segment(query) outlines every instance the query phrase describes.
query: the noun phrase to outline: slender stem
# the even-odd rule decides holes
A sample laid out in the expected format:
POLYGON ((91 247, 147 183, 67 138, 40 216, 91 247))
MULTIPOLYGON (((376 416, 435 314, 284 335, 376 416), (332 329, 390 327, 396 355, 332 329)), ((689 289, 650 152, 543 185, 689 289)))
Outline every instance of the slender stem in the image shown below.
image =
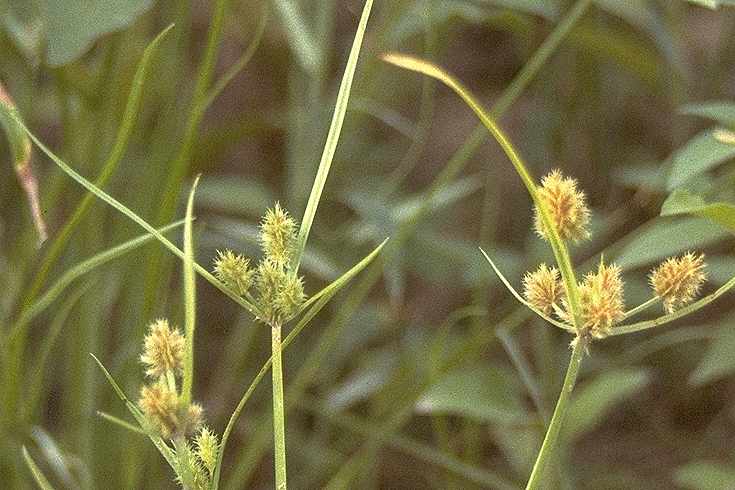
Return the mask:
POLYGON ((530 477, 525 490, 532 490, 542 488, 542 482, 544 470, 549 461, 553 460, 563 422, 566 414, 572 391, 575 385, 580 366, 587 343, 582 337, 577 337, 573 343, 573 348, 568 369, 564 381, 563 386, 545 437, 535 463, 530 477))
POLYGON ((273 414, 274 436, 275 468, 275 474, 276 490, 287 490, 286 476, 285 417, 281 345, 281 326, 276 324, 271 327, 272 333, 272 370, 273 392, 273 414))
POLYGON ((638 306, 632 309, 625 313, 624 319, 631 317, 658 303, 661 299, 657 296, 655 296, 638 306))

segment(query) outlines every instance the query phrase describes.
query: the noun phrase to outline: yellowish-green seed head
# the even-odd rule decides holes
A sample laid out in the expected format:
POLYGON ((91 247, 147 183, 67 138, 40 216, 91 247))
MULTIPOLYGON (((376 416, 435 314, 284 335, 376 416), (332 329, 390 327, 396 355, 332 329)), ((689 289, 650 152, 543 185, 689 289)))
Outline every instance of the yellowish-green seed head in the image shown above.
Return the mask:
POLYGON ((560 272, 554 267, 549 267, 543 262, 536 271, 526 273, 523 280, 524 291, 524 295, 527 301, 534 307, 548 315, 554 312, 556 306, 560 305, 565 293, 563 285, 560 279, 560 272))
POLYGON ((689 303, 695 298, 706 279, 704 255, 689 252, 682 256, 669 258, 652 271, 649 277, 651 286, 657 296, 662 299, 665 310, 670 313, 689 303))
POLYGON ((138 404, 143 413, 153 429, 163 437, 167 439, 172 437, 178 430, 180 425, 179 408, 179 401, 177 393, 173 391, 163 382, 158 382, 151 385, 146 385, 142 387, 138 404))
POLYGON ((304 288, 302 279, 291 273, 287 273, 279 286, 275 301, 275 305, 282 320, 287 321, 293 317, 305 300, 304 288))
POLYGON ((248 292, 252 285, 255 272, 250 267, 250 260, 228 249, 223 252, 218 250, 218 255, 214 262, 214 272, 218 279, 231 289, 241 296, 243 296, 248 292))
POLYGON ((296 223, 286 211, 276 202, 275 206, 267 211, 260 225, 260 241, 265 257, 276 264, 284 267, 291 259, 294 254, 297 236, 297 228, 296 223))
POLYGON ((210 430, 206 427, 202 427, 195 440, 196 450, 197 455, 211 476, 214 472, 219 450, 219 442, 217 436, 210 430))
POLYGON ((144 351, 140 358, 142 363, 146 365, 146 374, 152 377, 158 377, 165 376, 167 372, 171 372, 176 375, 182 373, 185 344, 185 340, 183 336, 176 328, 171 328, 166 319, 160 319, 149 325, 149 331, 144 340, 144 351))
POLYGON ((609 335, 613 326, 624 318, 624 293, 620 267, 614 264, 606 265, 601 261, 597 271, 588 273, 579 287, 580 307, 580 318, 582 322, 582 333, 595 338, 603 338, 609 335))
MULTIPOLYGON (((538 195, 548 213, 552 224, 556 229, 561 239, 575 242, 589 238, 590 234, 587 228, 590 220, 590 212, 586 202, 585 194, 577 188, 577 181, 572 178, 564 177, 560 170, 554 170, 542 179, 542 184, 538 189, 538 195)), ((535 213, 534 222, 537 233, 543 238, 549 240, 538 207, 535 207, 535 213)))

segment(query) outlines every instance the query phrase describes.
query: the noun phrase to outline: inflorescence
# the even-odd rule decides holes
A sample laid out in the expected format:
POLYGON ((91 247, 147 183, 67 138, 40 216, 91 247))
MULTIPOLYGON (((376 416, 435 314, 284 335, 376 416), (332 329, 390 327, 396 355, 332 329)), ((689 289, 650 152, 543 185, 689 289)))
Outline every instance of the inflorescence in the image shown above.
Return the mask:
POLYGON ((302 278, 298 276, 293 264, 297 239, 297 226, 295 221, 277 202, 273 208, 268 210, 261 222, 259 240, 263 253, 263 257, 256 267, 251 269, 251 260, 229 250, 219 251, 214 263, 214 272, 218 279, 234 292, 247 299, 256 306, 258 319, 271 326, 282 325, 294 317, 306 299, 302 278))
MULTIPOLYGON (((579 309, 576 321, 573 317, 559 269, 542 263, 536 271, 527 273, 523 279, 524 297, 530 306, 547 315, 554 315, 573 329, 575 324, 578 335, 590 338, 604 338, 610 334, 614 326, 626 318, 624 295, 624 284, 621 278, 621 268, 615 264, 606 264, 601 260, 596 271, 588 273, 578 285, 579 309)), ((588 229, 590 214, 584 193, 578 189, 576 180, 562 175, 559 170, 554 170, 543 178, 537 193, 560 239, 576 242, 590 237, 588 229)), ((671 313, 694 300, 706 278, 704 256, 690 252, 682 256, 669 258, 653 270, 650 275, 650 283, 655 299, 662 301, 666 312, 671 313)), ((535 225, 537 233, 543 238, 548 240, 540 210, 535 206, 535 225)))
POLYGON ((183 373, 185 338, 176 327, 171 327, 166 319, 158 319, 149 326, 149 331, 144 340, 144 351, 140 358, 146 369, 145 373, 153 381, 141 388, 138 404, 148 424, 148 430, 166 440, 173 440, 177 478, 183 487, 198 490, 208 489, 213 475, 219 447, 218 437, 203 425, 203 408, 198 404, 185 401, 176 383, 183 373))

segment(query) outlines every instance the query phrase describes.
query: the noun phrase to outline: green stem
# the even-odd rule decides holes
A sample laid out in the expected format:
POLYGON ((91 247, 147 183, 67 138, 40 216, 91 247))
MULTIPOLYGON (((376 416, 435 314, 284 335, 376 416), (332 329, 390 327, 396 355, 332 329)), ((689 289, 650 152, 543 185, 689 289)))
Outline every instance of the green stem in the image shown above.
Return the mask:
POLYGON ((272 326, 272 371, 273 393, 273 414, 274 436, 275 468, 275 474, 276 490, 287 490, 286 475, 285 418, 281 345, 281 326, 276 324, 272 326))
POLYGON ((572 391, 575 385, 577 377, 584 353, 588 342, 581 337, 577 337, 573 343, 573 348, 568 368, 560 394, 551 420, 545 437, 535 463, 530 477, 525 490, 532 490, 542 488, 542 482, 544 470, 549 461, 554 459, 558 441, 563 422, 566 415, 572 391))

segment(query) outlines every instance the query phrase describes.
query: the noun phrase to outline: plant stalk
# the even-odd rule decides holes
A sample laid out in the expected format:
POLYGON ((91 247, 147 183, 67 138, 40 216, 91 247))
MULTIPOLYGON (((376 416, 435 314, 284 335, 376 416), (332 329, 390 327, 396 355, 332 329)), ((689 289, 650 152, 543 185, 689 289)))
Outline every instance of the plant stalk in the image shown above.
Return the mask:
POLYGON ((572 344, 573 348, 569 364, 562 388, 550 423, 525 490, 536 490, 542 488, 543 474, 548 462, 554 459, 560 433, 563 424, 582 360, 588 342, 582 337, 577 337, 572 344))
POLYGON ((274 437, 275 469, 275 486, 276 490, 286 490, 287 486, 286 478, 287 474, 286 469, 285 426, 284 391, 283 386, 281 332, 281 325, 275 324, 271 327, 272 333, 272 372, 273 394, 273 415, 274 437))

